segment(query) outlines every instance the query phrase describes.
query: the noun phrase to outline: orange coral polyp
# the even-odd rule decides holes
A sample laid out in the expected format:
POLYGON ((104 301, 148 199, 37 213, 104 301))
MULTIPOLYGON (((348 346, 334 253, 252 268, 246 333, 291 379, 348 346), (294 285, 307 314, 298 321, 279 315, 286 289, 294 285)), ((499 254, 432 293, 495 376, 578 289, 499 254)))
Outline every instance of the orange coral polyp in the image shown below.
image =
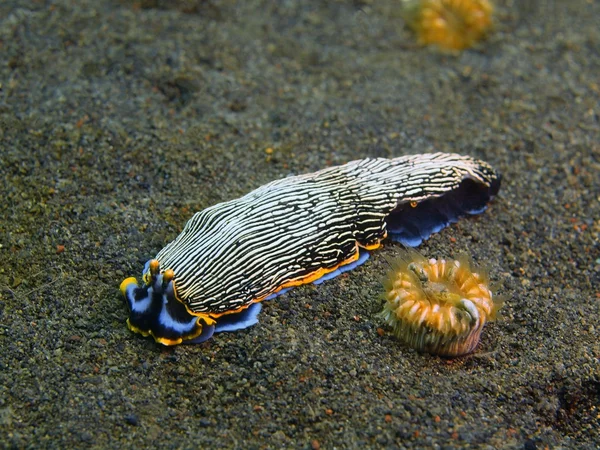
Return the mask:
POLYGON ((397 262, 386 283, 386 302, 381 316, 393 329, 395 334, 404 342, 417 350, 448 357, 459 356, 472 352, 478 343, 485 322, 494 320, 502 302, 495 299, 488 285, 489 281, 487 274, 476 267, 470 258, 463 256, 456 260, 428 260, 416 252, 408 250, 397 262))
POLYGON ((486 0, 405 0, 405 17, 409 25, 414 29, 421 44, 428 45, 432 44, 450 50, 462 50, 471 46, 484 37, 491 27, 492 21, 493 7, 490 1, 486 0))

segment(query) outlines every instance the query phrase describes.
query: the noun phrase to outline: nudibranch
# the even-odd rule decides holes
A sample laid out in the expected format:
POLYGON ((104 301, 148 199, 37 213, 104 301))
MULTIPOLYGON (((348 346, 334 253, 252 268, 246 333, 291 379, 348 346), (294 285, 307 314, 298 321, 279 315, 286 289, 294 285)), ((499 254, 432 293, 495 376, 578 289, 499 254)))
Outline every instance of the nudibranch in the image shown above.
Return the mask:
POLYGON ((420 351, 447 357, 461 356, 472 352, 478 344, 485 322, 494 320, 503 302, 495 297, 489 287, 489 278, 487 272, 475 265, 470 257, 462 255, 457 259, 427 259, 415 251, 407 251, 391 265, 394 265, 385 284, 385 305, 381 316, 393 329, 396 336, 406 344, 420 351))
POLYGON ((427 45, 435 45, 448 50, 462 50, 471 46, 484 37, 491 27, 492 23, 493 6, 489 0, 403 0, 403 15, 408 25, 414 29, 420 44, 427 45))
POLYGON ((269 300, 295 286, 330 279, 365 262, 371 250, 377 249, 386 237, 414 247, 463 215, 481 213, 500 187, 500 176, 487 162, 456 154, 435 153, 406 156, 393 159, 369 158, 322 170, 315 173, 289 177, 271 182, 240 198, 209 207, 197 213, 188 221, 180 235, 144 266, 141 285, 132 277, 123 281, 120 288, 130 309, 128 324, 130 329, 165 345, 204 342, 216 332, 237 330, 256 324, 262 300, 269 300))

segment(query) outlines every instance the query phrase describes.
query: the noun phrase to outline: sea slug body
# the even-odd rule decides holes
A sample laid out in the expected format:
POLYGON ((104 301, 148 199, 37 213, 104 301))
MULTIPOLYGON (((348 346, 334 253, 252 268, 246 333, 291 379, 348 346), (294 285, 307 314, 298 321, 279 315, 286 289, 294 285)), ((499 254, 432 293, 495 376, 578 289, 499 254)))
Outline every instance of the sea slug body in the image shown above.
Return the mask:
POLYGON ((378 248, 386 237, 413 247, 464 215, 481 213, 500 187, 500 176, 487 162, 456 154, 435 153, 406 156, 393 159, 363 159, 309 174, 294 176, 271 182, 240 198, 203 209, 190 219, 179 236, 164 248, 143 269, 141 287, 133 277, 122 281, 121 288, 130 310, 128 327, 165 345, 203 342, 216 332, 237 330, 256 324, 262 300, 268 300, 295 286, 330 279, 367 261, 369 251, 378 248))
POLYGON ((427 259, 415 251, 406 250, 394 263, 385 285, 385 305, 381 316, 393 329, 396 336, 406 344, 418 350, 447 357, 461 356, 472 352, 478 344, 485 322, 494 320, 503 302, 494 296, 489 286, 489 279, 487 273, 476 266, 468 256, 462 255, 457 260, 449 259, 427 259))

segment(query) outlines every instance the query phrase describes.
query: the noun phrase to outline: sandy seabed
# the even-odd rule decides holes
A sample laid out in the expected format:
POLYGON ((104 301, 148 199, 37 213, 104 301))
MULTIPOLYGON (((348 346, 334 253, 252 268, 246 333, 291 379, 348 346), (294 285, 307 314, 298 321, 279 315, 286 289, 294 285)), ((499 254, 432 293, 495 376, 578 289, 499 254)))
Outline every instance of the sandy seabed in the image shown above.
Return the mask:
POLYGON ((7 448, 525 448, 597 448, 600 444, 600 83, 600 1, 497 2, 496 29, 478 48, 454 55, 419 47, 401 20, 398 1, 251 1, 3 0, 0 7, 0 446, 7 448), (126 329, 127 309, 117 287, 126 276, 139 276, 144 262, 175 237, 194 211, 244 194, 268 181, 366 157, 390 157, 432 151, 459 152, 486 160, 503 172, 503 189, 484 214, 460 222, 431 237, 418 250, 431 257, 449 257, 465 251, 487 267, 505 302, 502 319, 487 326, 475 354, 450 361, 402 347, 377 316, 382 306, 382 279, 400 246, 389 242, 362 267, 321 285, 302 286, 264 305, 260 324, 243 331, 220 334, 203 345, 165 348, 126 329))

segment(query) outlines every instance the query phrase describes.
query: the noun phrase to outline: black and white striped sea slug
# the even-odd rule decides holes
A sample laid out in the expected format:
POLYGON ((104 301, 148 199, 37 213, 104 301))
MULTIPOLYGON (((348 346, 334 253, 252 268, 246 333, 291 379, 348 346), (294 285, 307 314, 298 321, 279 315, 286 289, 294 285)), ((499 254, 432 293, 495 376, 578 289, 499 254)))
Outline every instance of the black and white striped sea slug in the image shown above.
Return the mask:
POLYGON ((143 284, 139 287, 134 277, 123 280, 120 288, 130 308, 129 328, 166 345, 203 342, 215 332, 237 330, 256 324, 261 300, 270 299, 294 286, 329 279, 366 261, 369 250, 375 250, 387 236, 408 246, 415 246, 463 215, 481 213, 500 187, 500 175, 487 163, 470 157, 453 154, 436 153, 406 156, 393 159, 363 159, 310 174, 289 177, 269 183, 238 199, 215 205, 197 213, 189 220, 181 234, 147 263, 143 271, 143 284))

